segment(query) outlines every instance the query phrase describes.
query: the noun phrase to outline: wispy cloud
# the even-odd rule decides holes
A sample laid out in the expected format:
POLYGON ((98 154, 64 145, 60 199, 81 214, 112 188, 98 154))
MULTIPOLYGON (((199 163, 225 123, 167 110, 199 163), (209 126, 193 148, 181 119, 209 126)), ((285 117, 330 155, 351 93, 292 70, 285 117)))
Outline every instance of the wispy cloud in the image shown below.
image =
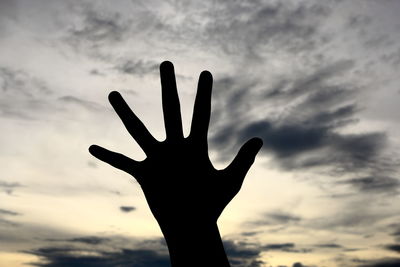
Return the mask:
POLYGON ((102 110, 105 108, 100 105, 94 102, 85 100, 74 96, 63 96, 56 99, 62 103, 67 104, 77 105, 77 106, 85 108, 89 110, 94 111, 102 110))
MULTIPOLYGON (((0 210, 0 227, 3 226, 17 226, 18 224, 9 219, 5 219, 4 217, 17 216, 22 214, 19 213, 11 210, 1 209, 0 210)), ((1 240, 1 236, 0 238, 1 240)))
MULTIPOLYGON (((280 52, 284 50, 294 52, 313 49, 315 45, 323 43, 325 39, 318 33, 319 21, 331 13, 329 5, 317 3, 305 3, 291 4, 293 3, 284 4, 280 2, 264 2, 256 1, 254 2, 237 2, 231 3, 220 2, 198 7, 200 13, 207 18, 204 28, 200 28, 202 32, 201 37, 196 37, 209 47, 216 46, 229 55, 241 54, 253 59, 259 59, 263 51, 270 49, 279 48, 280 52)), ((185 31, 180 30, 185 33, 191 31, 190 27, 198 27, 199 23, 194 16, 187 16, 183 25, 187 25, 185 31)), ((196 33, 200 29, 196 28, 196 33)))
POLYGON ((122 74, 135 75, 142 76, 148 74, 158 74, 159 65, 160 63, 159 62, 151 61, 136 60, 136 61, 127 59, 121 62, 116 65, 115 68, 118 72, 122 74))
POLYGON ((269 212, 264 214, 261 219, 257 220, 251 222, 251 224, 258 225, 270 225, 274 226, 279 225, 283 226, 289 224, 295 224, 301 221, 303 219, 302 218, 293 214, 286 212, 280 211, 277 211, 273 212, 269 212))
MULTIPOLYGON (((295 249, 295 244, 293 243, 278 243, 276 244, 269 244, 262 246, 262 250, 263 249, 267 251, 272 251, 277 250, 287 252, 298 252, 300 251, 295 249)), ((311 250, 302 250, 302 253, 311 252, 311 250)))
POLYGON ((366 193, 371 192, 382 192, 387 193, 391 192, 396 195, 400 186, 400 180, 396 178, 384 176, 376 175, 374 176, 370 176, 350 179, 339 183, 341 183, 350 185, 358 190, 366 193))
POLYGON ((34 77, 32 77, 27 73, 23 71, 19 70, 15 70, 7 67, 2 66, 0 69, 0 84, 1 90, 5 93, 12 92, 22 97, 34 97, 38 95, 49 93, 52 91, 46 86, 44 82, 34 77))
POLYGON ((11 211, 10 210, 0 209, 0 215, 13 215, 11 216, 21 215, 17 212, 11 211))
POLYGON ((1 181, 0 179, 0 192, 3 192, 9 195, 13 194, 13 192, 17 189, 15 188, 23 187, 23 185, 17 182, 13 182, 1 181))
POLYGON ((126 40, 129 35, 132 23, 121 15, 119 12, 103 12, 97 9, 94 4, 88 2, 78 5, 70 5, 69 10, 74 16, 71 23, 65 29, 63 40, 74 50, 94 58, 102 60, 108 60, 113 53, 106 50, 110 49, 110 45, 114 45, 126 40))
POLYGON ((0 67, 0 86, 2 93, 0 99, 0 116, 7 118, 14 118, 28 120, 36 119, 32 114, 31 110, 45 110, 47 107, 43 98, 43 97, 51 94, 52 92, 43 80, 30 76, 27 72, 6 67, 0 67))

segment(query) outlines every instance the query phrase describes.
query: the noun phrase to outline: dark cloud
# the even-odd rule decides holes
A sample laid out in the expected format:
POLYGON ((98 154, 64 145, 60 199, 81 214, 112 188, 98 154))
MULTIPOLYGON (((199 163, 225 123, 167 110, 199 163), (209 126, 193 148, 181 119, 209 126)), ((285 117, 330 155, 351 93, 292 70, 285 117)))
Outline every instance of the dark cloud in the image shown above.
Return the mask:
POLYGON ((107 238, 98 237, 94 236, 89 236, 87 237, 81 237, 69 239, 66 241, 71 242, 78 242, 93 245, 101 244, 106 242, 110 240, 107 238))
POLYGON ((392 233, 392 235, 400 238, 400 227, 398 230, 392 233))
MULTIPOLYGON (((285 111, 277 116, 280 119, 268 118, 269 114, 265 114, 266 118, 243 125, 237 123, 237 117, 229 118, 220 131, 211 138, 211 142, 218 147, 241 143, 254 136, 258 136, 264 139, 263 152, 274 154, 282 168, 288 169, 322 167, 331 167, 341 172, 355 171, 367 167, 376 161, 385 144, 386 136, 381 133, 343 134, 339 132, 340 128, 355 121, 354 116, 357 110, 356 103, 346 103, 354 92, 353 88, 331 82, 344 71, 348 70, 353 64, 348 61, 341 61, 318 70, 307 77, 285 82, 288 86, 281 86, 270 91, 264 101, 284 101, 289 108, 289 112, 285 111), (233 140, 235 134, 238 141, 233 140), (294 101, 298 103, 291 105, 294 101)), ((230 95, 225 103, 229 105, 226 112, 230 112, 230 106, 240 107, 240 102, 236 99, 230 104, 230 100, 238 93, 230 95)), ((255 106, 261 100, 254 99, 244 99, 248 101, 256 101, 255 106)), ((234 116, 239 115, 234 111, 234 116)))
POLYGON ((322 244, 316 244, 315 247, 322 248, 331 248, 335 249, 342 248, 344 247, 340 245, 335 243, 326 243, 322 244))
POLYGON ((279 77, 277 81, 267 88, 263 88, 260 82, 255 81, 251 82, 243 81, 235 77, 223 77, 215 82, 215 88, 219 90, 215 95, 216 103, 213 108, 212 125, 215 124, 215 132, 211 132, 210 141, 213 147, 224 155, 220 160, 228 161, 227 155, 234 154, 240 144, 255 136, 261 137, 265 143, 261 151, 268 155, 272 155, 275 163, 284 170, 322 171, 333 176, 350 175, 354 176, 347 183, 362 191, 388 193, 396 192, 396 188, 400 186, 398 179, 391 176, 396 167, 396 159, 386 156, 388 140, 386 133, 369 131, 358 133, 347 133, 343 131, 344 127, 353 125, 358 122, 357 114, 362 108, 358 107, 357 96, 360 90, 356 83, 346 78, 355 69, 355 62, 348 60, 342 60, 331 63, 321 62, 307 75, 293 75, 289 77, 279 77), (258 110, 258 114, 252 112, 253 107, 258 110))
MULTIPOLYGON (((50 267, 79 266, 98 266, 102 267, 115 266, 154 266, 165 267, 170 266, 169 256, 167 252, 166 244, 163 239, 145 240, 137 242, 129 249, 118 244, 118 238, 114 240, 113 238, 103 238, 93 236, 89 237, 83 237, 67 239, 49 240, 50 241, 62 241, 63 245, 53 245, 23 252, 41 257, 41 262, 29 263, 33 266, 50 267)), ((260 267, 264 264, 260 259, 260 250, 250 244, 228 240, 223 242, 232 266, 237 267, 260 267)), ((119 242, 126 246, 127 242, 121 239, 119 242)))
MULTIPOLYGON (((237 89, 231 87, 232 94, 227 90, 222 91, 226 94, 217 95, 217 101, 220 105, 224 104, 225 114, 220 115, 221 111, 217 109, 217 118, 224 122, 217 133, 211 138, 211 142, 218 147, 227 146, 242 142, 252 136, 258 136, 264 138, 264 151, 268 153, 273 152, 278 158, 284 168, 297 168, 318 164, 312 156, 305 159, 300 157, 309 152, 313 152, 317 149, 324 149, 335 140, 336 144, 331 145, 336 151, 345 146, 341 144, 350 139, 357 139, 354 137, 341 135, 334 130, 347 123, 357 110, 355 104, 343 104, 353 93, 351 88, 349 89, 344 86, 328 84, 334 77, 347 70, 352 66, 352 62, 342 61, 319 69, 308 76, 290 80, 285 78, 278 83, 278 87, 273 85, 271 89, 263 90, 261 97, 256 95, 249 96, 249 92, 256 88, 256 84, 247 84, 237 89), (237 123, 243 112, 241 104, 252 101, 256 105, 266 105, 265 103, 276 105, 274 102, 282 103, 289 108, 289 112, 282 110, 280 114, 276 115, 279 119, 273 118, 269 113, 263 114, 264 118, 244 125, 237 123), (291 105, 296 99, 298 103, 295 105, 291 105), (237 136, 236 142, 233 136, 237 136), (229 100, 220 99, 225 97, 229 100)), ((217 81, 215 87, 230 87, 238 81, 225 79, 221 83, 217 81)))
POLYGON ((148 267, 146 266, 163 267, 170 266, 169 261, 169 257, 166 255, 160 254, 152 250, 139 249, 135 250, 129 249, 125 249, 115 252, 107 252, 88 250, 68 248, 67 247, 59 248, 54 248, 48 247, 46 248, 41 248, 27 252, 27 253, 38 256, 46 261, 42 263, 30 263, 30 265, 35 266, 45 267, 88 266, 110 267, 113 266, 129 266, 148 267))
POLYGON ((119 72, 123 74, 125 74, 143 76, 147 74, 153 74, 158 73, 159 66, 159 62, 152 61, 136 60, 137 61, 131 60, 124 60, 126 61, 121 62, 115 66, 115 69, 119 72))
POLYGON ((276 244, 268 244, 261 247, 262 250, 271 251, 281 251, 291 253, 308 253, 312 252, 312 249, 306 248, 296 248, 295 244, 293 243, 280 243, 276 244))
POLYGON ((366 262, 359 265, 357 266, 359 267, 396 267, 400 266, 400 258, 382 258, 384 259, 376 260, 364 261, 366 262))
POLYGON ((132 206, 121 206, 120 209, 122 212, 128 213, 132 211, 136 210, 136 208, 132 206))
POLYGON ((305 265, 300 262, 295 262, 297 263, 294 263, 292 267, 317 267, 314 265, 305 265))
POLYGON ((56 242, 78 243, 89 245, 98 245, 107 243, 107 242, 111 240, 109 238, 105 238, 94 236, 88 236, 84 237, 80 237, 65 239, 55 239, 51 238, 45 239, 45 241, 56 242))
POLYGON ((268 244, 263 246, 263 249, 268 250, 282 250, 291 249, 295 247, 295 244, 293 243, 282 243, 278 244, 268 244))
POLYGON ((222 243, 224 243, 224 247, 227 254, 230 262, 233 267, 259 267, 264 266, 264 262, 261 259, 261 254, 262 250, 257 245, 244 242, 237 242, 230 240, 226 240, 222 243))
POLYGON ((384 246, 386 249, 392 251, 400 253, 400 244, 391 244, 384 246))
POLYGON ((264 146, 264 149, 268 148, 278 155, 277 156, 282 158, 289 157, 295 154, 315 149, 319 147, 323 144, 323 139, 326 134, 326 130, 322 128, 307 128, 300 125, 284 125, 280 127, 274 128, 270 122, 264 121, 256 122, 249 125, 241 131, 240 135, 241 139, 247 139, 247 137, 251 135, 258 136, 262 136, 264 140, 269 140, 264 146))
POLYGON ((348 171, 368 167, 368 165, 377 155, 384 143, 385 136, 379 133, 367 134, 349 134, 345 135, 332 132, 330 128, 317 125, 309 125, 301 123, 295 124, 274 125, 266 120, 250 124, 238 133, 241 140, 247 139, 251 136, 257 136, 261 137, 265 140, 263 149, 267 152, 271 152, 275 154, 283 167, 287 169, 306 168, 336 165, 339 170, 348 171), (327 157, 321 157, 325 152, 327 157))
POLYGON ((64 239, 53 239, 47 241, 56 242, 60 244, 53 244, 40 248, 24 251, 23 252, 29 254, 39 256, 41 260, 37 262, 29 263, 33 266, 51 267, 78 266, 98 266, 102 267, 115 266, 169 266, 169 258, 165 244, 165 242, 160 239, 137 241, 125 238, 113 237, 104 237, 89 236, 85 237, 80 237, 64 239), (130 248, 126 248, 128 245, 130 248))

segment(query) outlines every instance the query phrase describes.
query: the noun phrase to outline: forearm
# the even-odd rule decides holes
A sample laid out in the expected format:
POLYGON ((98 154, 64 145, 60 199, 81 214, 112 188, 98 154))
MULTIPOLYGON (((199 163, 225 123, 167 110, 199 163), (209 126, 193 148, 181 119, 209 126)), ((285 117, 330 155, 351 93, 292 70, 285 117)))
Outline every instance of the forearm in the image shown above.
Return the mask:
POLYGON ((168 246, 172 267, 191 266, 215 266, 228 267, 230 266, 225 252, 218 228, 217 223, 187 223, 189 224, 184 226, 175 224, 170 224, 166 226, 160 225, 168 246))

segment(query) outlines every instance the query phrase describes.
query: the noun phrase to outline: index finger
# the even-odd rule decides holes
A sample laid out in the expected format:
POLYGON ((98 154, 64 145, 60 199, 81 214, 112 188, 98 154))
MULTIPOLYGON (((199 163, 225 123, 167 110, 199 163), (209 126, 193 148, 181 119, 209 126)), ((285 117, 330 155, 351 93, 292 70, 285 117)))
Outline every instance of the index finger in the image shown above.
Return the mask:
POLYGON ((127 130, 130 134, 136 141, 143 150, 146 153, 157 141, 151 134, 144 125, 141 121, 133 112, 118 91, 114 91, 109 94, 109 100, 111 104, 125 126, 127 130))

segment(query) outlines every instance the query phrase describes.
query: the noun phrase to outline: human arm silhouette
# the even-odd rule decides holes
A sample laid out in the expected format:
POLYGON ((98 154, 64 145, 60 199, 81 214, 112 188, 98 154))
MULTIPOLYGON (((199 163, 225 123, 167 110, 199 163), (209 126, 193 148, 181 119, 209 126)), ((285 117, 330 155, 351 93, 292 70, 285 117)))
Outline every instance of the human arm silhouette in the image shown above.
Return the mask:
POLYGON ((222 170, 216 170, 209 159, 207 137, 211 108, 212 76, 210 72, 204 71, 200 74, 194 108, 190 133, 188 137, 183 136, 180 106, 175 79, 174 68, 171 62, 165 61, 160 66, 160 71, 162 91, 162 102, 166 135, 166 139, 160 142, 152 136, 141 121, 132 111, 119 93, 114 91, 109 94, 109 101, 129 132, 146 154, 146 159, 139 162, 123 155, 95 145, 90 146, 89 150, 92 155, 105 162, 134 176, 140 185, 150 208, 160 227, 166 240, 170 255, 172 267, 191 266, 230 266, 225 253, 217 225, 217 220, 226 206, 239 191, 245 176, 254 161, 255 157, 262 145, 262 140, 258 138, 252 138, 243 145, 230 165, 222 170))

